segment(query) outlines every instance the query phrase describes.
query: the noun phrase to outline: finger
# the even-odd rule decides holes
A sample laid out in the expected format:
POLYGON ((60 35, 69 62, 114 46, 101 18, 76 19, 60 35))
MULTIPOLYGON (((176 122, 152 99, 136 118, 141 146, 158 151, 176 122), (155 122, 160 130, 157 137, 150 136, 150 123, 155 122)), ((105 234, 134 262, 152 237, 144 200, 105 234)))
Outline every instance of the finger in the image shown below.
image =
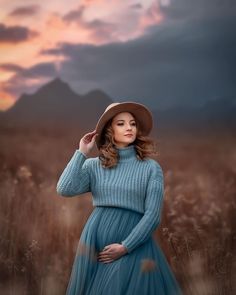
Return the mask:
POLYGON ((85 139, 89 139, 93 136, 90 135, 87 135, 86 134, 85 139))
POLYGON ((107 259, 112 257, 107 255, 103 255, 98 257, 100 259, 107 259))
POLYGON ((110 257, 108 253, 103 253, 97 256, 100 258, 105 258, 110 257))
POLYGON ((108 246, 106 247, 104 247, 102 251, 106 251, 110 249, 108 246))
POLYGON ((103 250, 98 253, 99 254, 104 254, 105 253, 106 255, 107 251, 104 250, 103 252, 103 250))
POLYGON ((103 262, 105 263, 113 261, 113 259, 112 258, 108 258, 106 259, 102 259, 98 261, 103 262))
POLYGON ((96 131, 96 130, 93 131, 86 134, 91 135, 97 132, 96 131))
POLYGON ((98 258, 98 261, 103 261, 112 260, 113 258, 114 257, 110 257, 106 256, 108 257, 102 257, 98 258))
POLYGON ((85 142, 90 142, 92 140, 92 136, 85 136, 84 139, 85 142))
POLYGON ((102 251, 99 253, 103 255, 104 254, 108 254, 110 251, 110 249, 107 249, 102 251))
POLYGON ((89 136, 85 137, 85 139, 90 141, 94 141, 97 135, 87 135, 89 136))
POLYGON ((102 251, 102 252, 107 251, 111 248, 109 246, 105 246, 102 251))
POLYGON ((100 256, 97 258, 103 260, 106 259, 111 259, 113 257, 109 256, 100 256))
POLYGON ((93 135, 92 141, 94 142, 95 140, 98 135, 97 133, 94 137, 93 135))
POLYGON ((94 136, 94 133, 88 133, 83 137, 88 138, 92 138, 90 137, 94 136))

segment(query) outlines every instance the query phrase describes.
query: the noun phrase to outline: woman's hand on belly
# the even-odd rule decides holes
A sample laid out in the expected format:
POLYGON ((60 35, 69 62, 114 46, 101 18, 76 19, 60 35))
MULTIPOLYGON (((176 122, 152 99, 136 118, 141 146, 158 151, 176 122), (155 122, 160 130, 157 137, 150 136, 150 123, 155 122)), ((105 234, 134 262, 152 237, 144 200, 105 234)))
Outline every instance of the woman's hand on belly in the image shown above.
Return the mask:
POLYGON ((112 262, 117 259, 126 254, 127 252, 126 248, 122 245, 118 243, 114 243, 106 246, 104 248, 101 252, 99 252, 97 257, 99 262, 108 263, 112 262))

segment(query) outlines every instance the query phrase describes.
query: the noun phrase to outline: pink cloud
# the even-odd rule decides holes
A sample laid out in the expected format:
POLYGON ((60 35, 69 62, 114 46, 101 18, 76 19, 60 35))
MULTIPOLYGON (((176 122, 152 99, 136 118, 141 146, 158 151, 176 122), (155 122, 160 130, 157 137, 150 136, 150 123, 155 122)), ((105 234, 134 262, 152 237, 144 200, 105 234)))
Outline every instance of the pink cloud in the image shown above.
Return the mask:
POLYGON ((140 18, 140 29, 144 30, 148 27, 153 25, 157 25, 164 21, 164 16, 161 11, 158 1, 156 1, 152 3, 152 4, 140 18))
POLYGON ((39 12, 40 8, 40 6, 38 5, 30 5, 26 6, 21 6, 14 9, 9 15, 9 16, 14 17, 22 17, 30 15, 28 16, 30 16, 34 14, 37 14, 39 12))
POLYGON ((23 26, 8 26, 2 23, 0 23, 0 43, 18 43, 30 40, 31 39, 38 36, 40 34, 39 33, 28 28, 23 26))

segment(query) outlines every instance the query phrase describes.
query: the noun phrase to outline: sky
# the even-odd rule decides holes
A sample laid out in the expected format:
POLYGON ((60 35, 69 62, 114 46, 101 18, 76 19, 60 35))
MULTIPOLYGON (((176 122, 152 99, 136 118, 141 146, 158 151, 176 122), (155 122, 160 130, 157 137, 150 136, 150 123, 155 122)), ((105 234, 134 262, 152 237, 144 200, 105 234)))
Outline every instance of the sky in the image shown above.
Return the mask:
POLYGON ((84 94, 95 89, 100 89, 107 93, 115 101, 130 101, 144 102, 149 106, 156 109, 167 109, 174 106, 198 106, 203 104, 207 101, 223 98, 235 98, 236 70, 236 35, 235 31, 236 23, 236 1, 232 0, 108 0, 84 0, 78 1, 52 0, 48 1, 28 0, 23 1, 15 0, 0 0, 0 110, 8 110, 23 93, 33 93, 44 84, 57 77, 68 83, 78 94, 84 94))

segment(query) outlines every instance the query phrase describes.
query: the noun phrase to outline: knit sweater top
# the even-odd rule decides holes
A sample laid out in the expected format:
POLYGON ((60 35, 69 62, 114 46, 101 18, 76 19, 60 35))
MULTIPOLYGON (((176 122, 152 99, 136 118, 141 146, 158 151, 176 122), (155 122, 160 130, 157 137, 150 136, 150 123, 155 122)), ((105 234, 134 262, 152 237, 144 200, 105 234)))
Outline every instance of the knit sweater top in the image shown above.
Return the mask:
POLYGON ((115 147, 118 153, 119 157, 117 165, 111 168, 106 168, 102 167, 99 157, 89 158, 77 148, 72 157, 66 166, 59 179, 57 185, 57 193, 62 196, 66 197, 79 195, 88 192, 92 193, 93 206, 112 206, 126 208, 141 213, 142 217, 138 223, 124 240, 119 242, 126 247, 128 254, 145 242, 160 223, 164 191, 164 180, 162 168, 158 162, 150 158, 146 158, 143 160, 139 160, 136 155, 135 146, 132 144, 126 147, 115 147))

